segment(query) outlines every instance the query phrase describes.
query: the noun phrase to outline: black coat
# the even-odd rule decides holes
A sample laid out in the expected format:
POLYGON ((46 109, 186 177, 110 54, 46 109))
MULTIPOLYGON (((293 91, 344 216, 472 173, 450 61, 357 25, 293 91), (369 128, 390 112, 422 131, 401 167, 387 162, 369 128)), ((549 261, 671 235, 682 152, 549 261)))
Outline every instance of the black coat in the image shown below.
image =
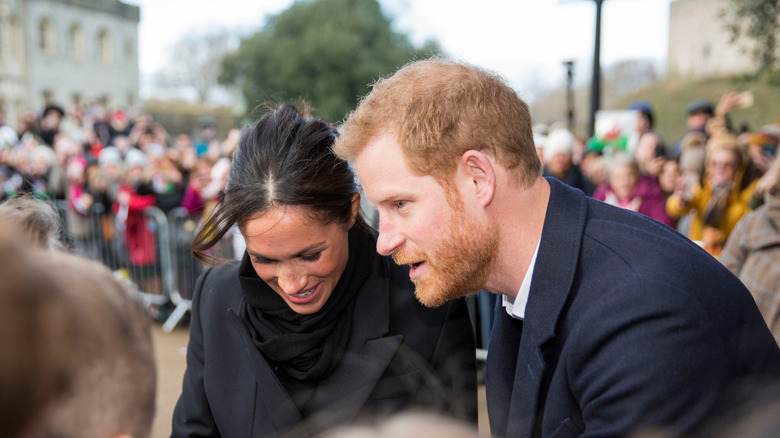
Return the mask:
POLYGON ((695 244, 668 227, 643 216, 596 201, 550 177, 551 192, 523 324, 509 317, 499 301, 486 366, 488 416, 493 436, 522 437, 622 437, 648 427, 659 426, 670 428, 673 436, 689 436, 706 424, 713 414, 734 401, 729 391, 754 378, 777 378, 780 367, 780 353, 751 296, 737 278, 695 244))
POLYGON ((239 316, 245 303, 239 282, 239 263, 208 269, 200 277, 195 288, 183 390, 174 412, 172 437, 261 437, 302 436, 370 415, 385 414, 413 407, 427 407, 477 423, 475 345, 467 309, 464 300, 454 301, 435 309, 425 308, 416 301, 407 270, 395 265, 390 258, 374 254, 371 275, 357 294, 351 336, 341 362, 329 376, 319 383, 308 409, 315 413, 304 419, 269 364, 253 344, 247 327, 239 316))

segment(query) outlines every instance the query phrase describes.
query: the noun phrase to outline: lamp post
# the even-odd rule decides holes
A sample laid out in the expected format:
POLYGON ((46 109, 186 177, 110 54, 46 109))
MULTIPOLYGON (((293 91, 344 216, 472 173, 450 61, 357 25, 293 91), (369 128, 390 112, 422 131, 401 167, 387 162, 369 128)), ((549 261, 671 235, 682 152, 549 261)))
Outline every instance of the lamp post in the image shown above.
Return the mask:
MULTIPOLYGON (((593 0, 595 4, 596 8, 595 39, 594 45, 593 68, 591 90, 591 107, 589 124, 588 128, 588 132, 591 137, 595 134, 595 123, 596 113, 600 108, 601 92, 600 88, 601 83, 600 54, 601 16, 602 5, 607 0, 593 0)), ((567 3, 580 0, 559 0, 559 3, 567 3)))
POLYGON ((566 70, 566 99, 567 111, 566 113, 567 127, 570 132, 574 132, 574 110, 573 87, 573 79, 574 61, 570 60, 562 62, 566 70))
POLYGON ((601 91, 600 82, 601 71, 600 66, 600 43, 601 13, 602 5, 604 0, 594 0, 596 7, 595 41, 594 48, 593 67, 591 93, 591 108, 589 124, 589 136, 592 137, 595 132, 595 123, 596 113, 600 108, 601 91))

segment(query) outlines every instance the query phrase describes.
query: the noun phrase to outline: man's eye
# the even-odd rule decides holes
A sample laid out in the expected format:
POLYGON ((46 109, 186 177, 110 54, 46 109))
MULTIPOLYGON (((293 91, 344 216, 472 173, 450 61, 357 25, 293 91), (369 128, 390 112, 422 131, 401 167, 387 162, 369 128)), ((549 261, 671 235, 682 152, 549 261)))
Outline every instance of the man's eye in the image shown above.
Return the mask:
POLYGON ((316 253, 311 255, 305 255, 301 256, 301 260, 309 262, 320 260, 319 259, 321 255, 321 252, 316 253))
POLYGON ((397 208, 402 208, 406 205, 407 201, 396 201, 396 203, 395 203, 397 208))
POLYGON ((264 264, 266 265, 272 263, 270 260, 263 258, 255 258, 257 257, 253 258, 253 262, 259 264, 264 264))

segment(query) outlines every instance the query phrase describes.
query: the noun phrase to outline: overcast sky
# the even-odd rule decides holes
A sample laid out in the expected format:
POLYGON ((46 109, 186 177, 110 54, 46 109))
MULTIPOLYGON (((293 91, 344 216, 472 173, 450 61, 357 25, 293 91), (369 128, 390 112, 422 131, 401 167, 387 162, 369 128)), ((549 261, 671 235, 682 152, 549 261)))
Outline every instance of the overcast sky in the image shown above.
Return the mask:
MULTIPOLYGON (((496 71, 508 79, 521 95, 532 97, 534 88, 565 82, 565 71, 561 63, 566 60, 575 60, 575 81, 589 81, 594 47, 595 23, 595 3, 591 0, 483 0, 479 1, 449 0, 380 0, 384 10, 392 17, 397 30, 407 33, 415 42, 421 43, 427 38, 437 39, 444 50, 453 57, 496 71)), ((278 13, 294 2, 287 0, 123 0, 141 7, 139 55, 141 74, 150 75, 165 65, 167 48, 188 32, 193 32, 213 26, 250 31, 260 29, 267 15, 278 13)), ((667 51, 669 0, 605 0, 602 9, 601 66, 625 59, 652 59, 663 65, 667 51)))

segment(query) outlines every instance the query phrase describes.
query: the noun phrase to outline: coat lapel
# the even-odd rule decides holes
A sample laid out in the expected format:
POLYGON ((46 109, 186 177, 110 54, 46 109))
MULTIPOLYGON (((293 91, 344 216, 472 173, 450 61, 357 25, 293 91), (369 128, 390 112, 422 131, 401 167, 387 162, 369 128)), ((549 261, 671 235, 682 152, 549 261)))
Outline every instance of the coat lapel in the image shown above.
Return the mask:
POLYGON ((507 431, 508 435, 525 437, 540 436, 543 414, 543 385, 546 380, 547 365, 543 358, 543 351, 555 337, 557 325, 569 297, 577 267, 587 211, 587 201, 583 194, 552 178, 548 178, 551 190, 541 241, 533 276, 519 350, 507 431))
POLYGON ((508 420, 510 416, 510 407, 518 361, 518 352, 521 339, 523 322, 510 317, 502 306, 501 299, 498 299, 496 304, 494 324, 490 339, 488 359, 486 365, 486 383, 487 403, 491 435, 495 437, 503 437, 507 436, 508 420))
MULTIPOLYGON (((244 323, 233 310, 228 310, 230 318, 234 323, 242 338, 252 371, 259 389, 255 414, 255 429, 262 425, 262 437, 281 437, 285 431, 302 422, 302 418, 297 408, 287 392, 281 384, 268 363, 262 356, 252 342, 249 332, 244 323)), ((256 436, 253 432, 246 436, 256 436)))

